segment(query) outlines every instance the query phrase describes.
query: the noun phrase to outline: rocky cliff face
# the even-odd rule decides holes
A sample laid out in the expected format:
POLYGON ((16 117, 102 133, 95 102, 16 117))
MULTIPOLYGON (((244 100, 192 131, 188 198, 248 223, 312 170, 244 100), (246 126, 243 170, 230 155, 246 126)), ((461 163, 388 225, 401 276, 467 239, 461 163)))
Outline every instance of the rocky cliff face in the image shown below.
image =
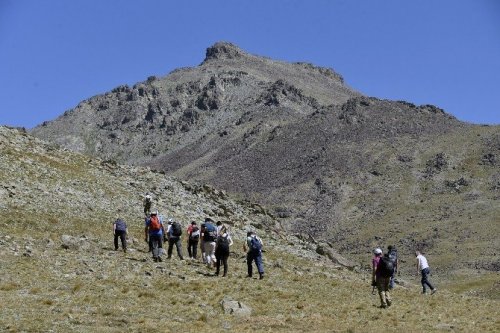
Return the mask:
POLYGON ((419 247, 439 253, 447 266, 457 254, 454 246, 479 246, 466 266, 498 268, 496 256, 500 246, 492 231, 499 231, 498 185, 499 127, 481 127, 461 123, 437 107, 429 105, 417 106, 407 102, 382 100, 364 96, 345 85, 343 78, 332 70, 304 63, 286 63, 249 54, 229 43, 218 43, 208 49, 203 63, 196 67, 177 70, 162 78, 152 77, 131 87, 120 86, 105 94, 88 99, 56 120, 42 124, 33 130, 33 134, 65 147, 105 159, 136 165, 146 165, 183 179, 196 180, 262 204, 266 213, 279 221, 287 230, 323 239, 353 256, 362 256, 373 247, 392 243, 406 251, 419 247))

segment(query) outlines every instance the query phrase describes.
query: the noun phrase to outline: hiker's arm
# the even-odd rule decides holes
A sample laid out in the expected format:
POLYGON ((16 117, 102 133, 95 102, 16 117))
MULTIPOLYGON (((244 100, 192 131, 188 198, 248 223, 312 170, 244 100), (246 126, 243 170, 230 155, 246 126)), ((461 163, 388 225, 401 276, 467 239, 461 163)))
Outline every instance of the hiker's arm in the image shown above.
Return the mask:
POLYGON ((144 230, 145 234, 145 240, 147 243, 148 239, 148 227, 146 226, 144 230))
POLYGON ((115 235, 116 227, 116 223, 113 223, 113 235, 115 235))
POLYGON ((417 257, 417 270, 416 274, 418 275, 420 272, 420 268, 419 270, 420 266, 420 262, 417 257))

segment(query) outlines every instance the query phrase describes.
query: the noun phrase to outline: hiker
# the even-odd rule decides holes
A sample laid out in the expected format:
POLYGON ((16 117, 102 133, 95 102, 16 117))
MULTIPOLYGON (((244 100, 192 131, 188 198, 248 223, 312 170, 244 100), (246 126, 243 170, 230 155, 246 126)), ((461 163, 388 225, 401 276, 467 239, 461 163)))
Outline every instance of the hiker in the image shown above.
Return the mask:
POLYGON ((197 259, 197 249, 200 236, 200 230, 197 225, 198 224, 194 221, 193 220, 189 226, 188 225, 187 232, 188 237, 187 242, 187 246, 188 254, 190 259, 197 259))
POLYGON ((426 286, 428 286, 431 290, 431 294, 433 294, 438 290, 432 286, 428 279, 428 275, 430 274, 430 268, 427 260, 425 256, 422 255, 419 251, 415 251, 415 255, 417 259, 417 276, 420 272, 421 276, 421 281, 422 287, 423 289, 422 294, 426 294, 426 286))
POLYGON ((374 250, 374 256, 372 259, 372 285, 376 285, 379 295, 381 303, 381 308, 386 308, 387 306, 391 306, 392 302, 389 291, 389 286, 390 278, 394 270, 394 266, 387 253, 384 257, 382 251, 379 247, 374 250))
POLYGON ((215 251, 216 231, 216 227, 213 223, 214 221, 210 218, 206 218, 205 223, 203 241, 203 247, 205 252, 205 256, 206 262, 208 268, 212 268, 216 264, 215 251))
POLYGON ((216 226, 216 234, 217 238, 221 233, 221 229, 223 228, 223 225, 221 221, 217 221, 216 226))
POLYGON ((144 197, 143 205, 144 207, 144 213, 146 216, 150 215, 152 203, 152 196, 148 191, 144 197))
POLYGON ((149 218, 146 219, 145 226, 145 241, 150 245, 153 258, 154 262, 161 262, 162 260, 161 256, 163 249, 163 237, 165 233, 163 222, 161 216, 159 216, 158 212, 155 208, 151 213, 149 218))
POLYGON ((114 246, 115 251, 119 250, 118 249, 118 238, 120 238, 123 251, 123 252, 127 253, 127 242, 126 237, 128 233, 127 225, 126 224, 124 220, 120 218, 116 218, 118 219, 113 223, 114 246))
POLYGON ((222 227, 217 238, 215 254, 216 258, 216 271, 215 275, 219 276, 221 262, 223 263, 223 267, 224 271, 222 277, 227 277, 228 265, 229 249, 233 242, 228 230, 224 225, 222 227))
POLYGON ((168 252, 167 250, 168 259, 171 259, 172 252, 174 244, 175 244, 178 256, 179 256, 180 260, 183 260, 181 236, 182 234, 182 227, 179 222, 172 220, 174 219, 169 219, 169 226, 167 231, 168 243, 168 252))
POLYGON ((200 228, 200 237, 201 241, 200 242, 200 250, 202 254, 202 260, 203 264, 206 264, 206 255, 204 243, 205 223, 201 223, 200 228))
POLYGON ((250 278, 252 277, 252 262, 255 261, 259 274, 259 278, 262 279, 264 278, 264 272, 262 256, 262 250, 263 244, 261 239, 253 232, 247 232, 247 239, 245 243, 243 248, 246 253, 247 251, 247 261, 248 273, 247 277, 250 278))
POLYGON ((388 255, 394 263, 394 271, 390 278, 389 289, 393 289, 395 284, 395 277, 397 272, 398 274, 399 270, 399 262, 397 250, 395 246, 389 244, 388 249, 388 255))

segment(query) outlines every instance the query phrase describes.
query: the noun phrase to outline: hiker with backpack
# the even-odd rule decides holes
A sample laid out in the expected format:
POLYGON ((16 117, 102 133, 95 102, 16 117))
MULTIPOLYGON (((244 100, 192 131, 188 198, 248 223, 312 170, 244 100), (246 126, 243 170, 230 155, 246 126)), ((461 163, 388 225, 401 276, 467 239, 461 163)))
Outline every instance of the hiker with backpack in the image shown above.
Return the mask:
POLYGON ((392 275, 391 276, 389 285, 389 289, 393 289, 395 285, 395 277, 397 272, 398 274, 399 270, 399 262, 397 250, 395 246, 389 244, 388 249, 388 255, 394 263, 394 270, 392 275))
POLYGON ((422 287, 423 289, 422 294, 426 294, 426 286, 428 286, 431 290, 431 295, 435 293, 437 290, 436 288, 432 286, 432 285, 428 279, 428 275, 430 275, 430 268, 427 260, 425 256, 422 255, 419 251, 415 251, 415 255, 417 259, 417 276, 420 272, 421 276, 421 281, 422 287))
POLYGON ((127 253, 127 242, 126 237, 128 233, 127 225, 126 224, 124 220, 120 218, 116 218, 118 219, 113 223, 114 246, 115 251, 119 250, 118 249, 118 238, 120 238, 123 251, 123 252, 127 253))
POLYGON ((248 273, 247 277, 250 278, 252 277, 252 264, 254 260, 256 265, 259 273, 259 279, 264 279, 264 270, 262 256, 262 251, 263 245, 262 241, 255 233, 250 231, 251 232, 247 232, 247 238, 243 248, 244 251, 247 252, 247 263, 248 273))
POLYGON ((165 233, 163 222, 156 209, 151 212, 150 217, 146 219, 145 226, 145 241, 150 245, 153 258, 154 262, 162 262, 161 256, 162 252, 163 237, 165 233))
POLYGON ((218 276, 220 271, 220 266, 223 262, 223 269, 224 269, 222 277, 226 277, 228 269, 228 259, 230 251, 230 247, 234 243, 226 227, 222 226, 217 237, 215 254, 216 258, 216 271, 215 275, 218 276))
POLYGON ((200 237, 200 230, 197 225, 198 224, 194 221, 193 220, 189 226, 188 225, 187 232, 188 237, 187 242, 187 248, 190 260, 191 259, 195 259, 196 261, 197 255, 197 250, 198 244, 200 237))
POLYGON ((167 231, 168 243, 168 249, 167 251, 168 259, 171 259, 172 252, 174 244, 175 244, 178 256, 179 256, 180 260, 183 260, 181 236, 182 234, 182 227, 179 222, 172 220, 174 219, 169 219, 169 226, 167 231))
POLYGON ((144 197, 143 203, 144 209, 144 213, 146 216, 150 215, 152 203, 152 196, 148 191, 144 197))
POLYGON ((392 302, 391 297, 389 291, 389 286, 390 278, 394 271, 394 263, 387 253, 385 256, 380 248, 376 248, 374 251, 374 256, 372 259, 372 285, 376 286, 378 291, 381 303, 381 308, 386 308, 387 306, 391 306, 392 302))
POLYGON ((206 218, 205 223, 203 235, 203 248, 205 252, 205 256, 206 262, 208 268, 212 268, 216 264, 215 249, 216 243, 217 231, 216 227, 213 222, 215 222, 210 218, 206 218))

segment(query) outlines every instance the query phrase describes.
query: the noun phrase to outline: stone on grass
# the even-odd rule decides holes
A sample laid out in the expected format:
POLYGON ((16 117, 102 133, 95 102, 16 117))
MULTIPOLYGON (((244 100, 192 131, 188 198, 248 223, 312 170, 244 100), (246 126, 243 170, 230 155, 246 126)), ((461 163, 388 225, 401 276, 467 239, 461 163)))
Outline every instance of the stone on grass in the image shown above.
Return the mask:
POLYGON ((252 309, 248 306, 240 302, 227 297, 225 297, 221 302, 221 304, 223 308, 225 314, 229 314, 237 316, 246 317, 250 316, 252 312, 252 309))

